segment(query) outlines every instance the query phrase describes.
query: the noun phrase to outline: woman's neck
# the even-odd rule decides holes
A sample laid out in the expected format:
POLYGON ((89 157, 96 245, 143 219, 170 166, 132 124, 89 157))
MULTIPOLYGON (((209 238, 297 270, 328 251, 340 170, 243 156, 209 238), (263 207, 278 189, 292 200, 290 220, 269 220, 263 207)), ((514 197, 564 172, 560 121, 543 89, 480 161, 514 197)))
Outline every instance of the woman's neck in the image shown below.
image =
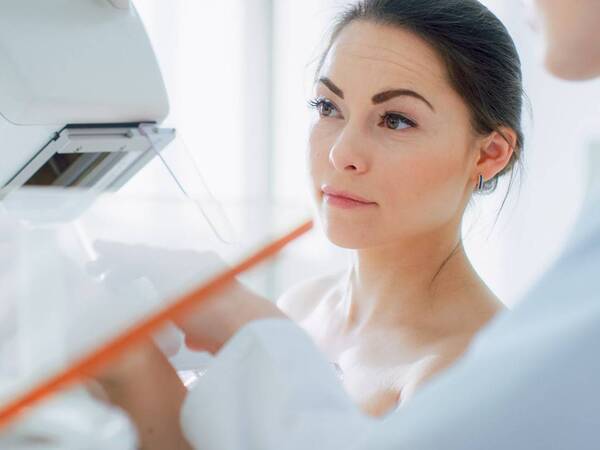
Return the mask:
POLYGON ((449 299, 464 298, 459 294, 471 289, 488 290, 471 265, 463 248, 460 233, 456 232, 415 237, 383 247, 365 249, 356 251, 346 284, 347 289, 346 294, 340 305, 347 330, 360 329, 371 324, 379 324, 391 321, 397 323, 401 322, 409 326, 431 321, 437 313, 444 307, 449 299))

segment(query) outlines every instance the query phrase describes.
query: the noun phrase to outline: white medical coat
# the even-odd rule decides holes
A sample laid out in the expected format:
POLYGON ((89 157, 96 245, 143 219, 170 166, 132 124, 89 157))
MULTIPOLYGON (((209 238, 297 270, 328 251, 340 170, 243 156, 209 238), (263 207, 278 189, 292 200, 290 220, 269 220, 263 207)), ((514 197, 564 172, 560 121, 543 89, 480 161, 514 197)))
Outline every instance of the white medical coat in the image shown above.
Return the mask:
POLYGON ((182 410, 182 425, 188 440, 199 449, 314 450, 404 449, 413 450, 600 450, 600 201, 595 208, 587 209, 562 257, 515 309, 498 317, 476 338, 466 355, 450 369, 427 384, 407 404, 382 420, 364 416, 345 394, 331 367, 304 333, 289 320, 265 320, 252 323, 241 330, 218 355, 210 369, 187 397, 182 410))

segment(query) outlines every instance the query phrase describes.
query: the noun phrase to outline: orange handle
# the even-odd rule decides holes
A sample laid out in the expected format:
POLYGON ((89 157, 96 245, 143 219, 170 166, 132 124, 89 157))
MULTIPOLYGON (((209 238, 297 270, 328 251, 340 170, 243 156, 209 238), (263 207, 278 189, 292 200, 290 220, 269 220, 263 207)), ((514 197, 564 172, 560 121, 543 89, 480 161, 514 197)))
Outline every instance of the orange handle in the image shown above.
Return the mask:
POLYGON ((101 367, 116 359, 128 349, 154 333, 168 322, 180 316, 191 308, 196 306, 224 287, 238 275, 269 258, 278 252, 289 243, 309 231, 313 225, 312 221, 307 221, 284 236, 267 245, 226 271, 214 277, 196 289, 184 295, 154 315, 142 321, 93 351, 63 371, 41 383, 33 389, 0 409, 0 427, 5 426, 26 408, 35 404, 54 393, 84 379, 101 367))

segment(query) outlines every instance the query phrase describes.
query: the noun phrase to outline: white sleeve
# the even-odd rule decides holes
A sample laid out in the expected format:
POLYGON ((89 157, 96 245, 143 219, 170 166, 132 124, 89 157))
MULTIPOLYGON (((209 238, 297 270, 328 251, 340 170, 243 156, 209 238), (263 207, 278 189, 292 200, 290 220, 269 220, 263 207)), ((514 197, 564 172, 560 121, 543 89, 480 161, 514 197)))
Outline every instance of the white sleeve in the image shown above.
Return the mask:
POLYGON ((345 393, 330 364, 325 361, 306 334, 289 320, 269 319, 251 323, 238 332, 217 356, 207 371, 190 392, 183 405, 181 419, 182 427, 189 442, 200 450, 236 450, 243 449, 272 450, 349 449, 358 448, 375 421, 362 414, 345 393))

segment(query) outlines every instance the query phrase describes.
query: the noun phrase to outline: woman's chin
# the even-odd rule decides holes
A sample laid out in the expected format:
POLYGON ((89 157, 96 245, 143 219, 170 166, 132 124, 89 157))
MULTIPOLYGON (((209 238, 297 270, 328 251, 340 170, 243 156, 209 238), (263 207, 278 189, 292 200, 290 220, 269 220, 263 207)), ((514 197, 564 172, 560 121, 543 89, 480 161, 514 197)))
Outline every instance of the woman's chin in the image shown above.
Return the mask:
POLYGON ((341 248, 350 249, 359 249, 371 246, 373 242, 370 242, 370 236, 365 236, 365 232, 358 235, 355 233, 344 233, 334 232, 330 230, 325 233, 329 241, 336 246, 341 248))
POLYGON ((359 249, 369 247, 376 245, 381 242, 375 242, 376 238, 379 234, 375 228, 373 220, 365 220, 361 221, 350 217, 338 217, 331 215, 320 215, 320 224, 325 235, 330 242, 339 247, 349 249, 359 249))

